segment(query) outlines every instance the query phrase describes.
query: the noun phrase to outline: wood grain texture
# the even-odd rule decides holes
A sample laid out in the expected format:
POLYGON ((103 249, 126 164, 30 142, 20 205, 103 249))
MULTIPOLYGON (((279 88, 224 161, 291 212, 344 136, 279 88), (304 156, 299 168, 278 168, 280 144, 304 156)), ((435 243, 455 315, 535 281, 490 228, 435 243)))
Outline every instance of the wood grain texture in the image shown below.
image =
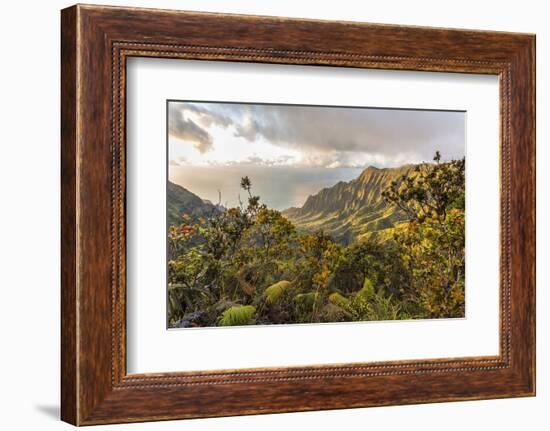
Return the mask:
POLYGON ((93 6, 76 6, 62 11, 62 419, 75 425, 372 406, 533 395, 535 388, 535 196, 534 88, 535 40, 533 35, 322 21, 93 6), (493 74, 500 76, 501 100, 501 347, 499 357, 446 358, 433 360, 258 369, 126 375, 125 340, 125 151, 126 58, 136 56, 312 65, 493 74))
POLYGON ((77 422, 78 399, 77 390, 77 334, 76 259, 77 255, 76 244, 76 215, 77 211, 76 198, 76 97, 76 66, 77 62, 76 37, 77 31, 76 8, 68 9, 62 16, 61 35, 61 175, 61 253, 62 257, 61 276, 62 289, 61 294, 61 312, 62 316, 61 335, 61 416, 63 420, 72 423, 77 422))

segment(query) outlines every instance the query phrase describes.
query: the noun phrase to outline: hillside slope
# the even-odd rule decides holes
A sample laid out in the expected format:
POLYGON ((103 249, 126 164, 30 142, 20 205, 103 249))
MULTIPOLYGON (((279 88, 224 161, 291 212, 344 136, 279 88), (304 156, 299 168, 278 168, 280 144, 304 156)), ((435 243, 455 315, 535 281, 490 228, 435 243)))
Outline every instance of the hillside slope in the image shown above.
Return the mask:
POLYGON ((366 169, 354 180, 347 182, 340 182, 329 188, 323 189, 316 194, 308 197, 302 208, 289 208, 282 213, 301 230, 308 231, 323 230, 343 244, 348 244, 356 239, 387 234, 389 229, 407 220, 404 213, 386 202, 382 196, 382 192, 389 187, 392 181, 400 181, 401 177, 414 169, 414 165, 406 165, 401 167, 380 169, 371 166, 366 169))
POLYGON ((168 181, 167 190, 167 216, 169 225, 179 225, 182 221, 182 214, 187 214, 190 218, 190 222, 197 222, 200 217, 208 217, 220 211, 220 208, 208 201, 203 200, 198 196, 184 188, 172 182, 168 181))

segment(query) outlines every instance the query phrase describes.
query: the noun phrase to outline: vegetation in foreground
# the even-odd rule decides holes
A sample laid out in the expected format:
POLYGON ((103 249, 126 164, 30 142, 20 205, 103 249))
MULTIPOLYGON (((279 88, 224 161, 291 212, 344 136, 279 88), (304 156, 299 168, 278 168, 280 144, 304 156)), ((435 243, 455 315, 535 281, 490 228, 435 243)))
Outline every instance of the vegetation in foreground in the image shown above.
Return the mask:
POLYGON ((442 162, 437 152, 433 164, 417 165, 395 180, 382 193, 383 199, 404 217, 387 234, 373 237, 363 236, 347 245, 338 242, 322 230, 304 233, 278 211, 268 208, 254 192, 249 177, 242 177, 241 188, 247 193, 247 202, 237 207, 227 209, 211 204, 210 212, 183 213, 179 223, 172 223, 169 228, 168 297, 168 318, 170 327, 193 327, 333 322, 464 317, 464 293, 465 258, 464 253, 464 159, 442 162))

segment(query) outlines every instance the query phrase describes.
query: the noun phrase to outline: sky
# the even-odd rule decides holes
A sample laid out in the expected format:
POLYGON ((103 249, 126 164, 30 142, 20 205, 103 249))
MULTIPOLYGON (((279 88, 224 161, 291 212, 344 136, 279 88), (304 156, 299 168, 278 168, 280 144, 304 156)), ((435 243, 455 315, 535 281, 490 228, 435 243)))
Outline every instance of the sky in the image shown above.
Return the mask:
POLYGON ((239 190, 240 177, 248 175, 252 181, 254 191, 269 207, 281 210, 294 206, 301 206, 309 196, 340 181, 350 181, 370 166, 382 168, 431 161, 438 150, 445 160, 465 157, 465 112, 343 107, 205 102, 189 102, 169 101, 168 106, 168 147, 169 179, 205 199, 218 203, 221 194, 221 204, 228 207, 237 205, 244 193, 239 190))

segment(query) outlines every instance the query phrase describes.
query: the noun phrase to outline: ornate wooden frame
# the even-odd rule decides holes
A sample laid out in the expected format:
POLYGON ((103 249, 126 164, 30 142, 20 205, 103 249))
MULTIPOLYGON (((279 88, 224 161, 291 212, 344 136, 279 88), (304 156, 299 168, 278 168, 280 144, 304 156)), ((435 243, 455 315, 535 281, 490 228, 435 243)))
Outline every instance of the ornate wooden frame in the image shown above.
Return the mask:
POLYGON ((61 419, 76 425, 373 406, 535 395, 535 35, 261 17, 79 5, 62 10, 61 44, 62 48, 62 113, 62 327, 61 419), (129 56, 138 56, 252 62, 492 74, 500 76, 501 136, 501 340, 499 356, 301 367, 127 375, 125 362, 125 64, 129 56))

